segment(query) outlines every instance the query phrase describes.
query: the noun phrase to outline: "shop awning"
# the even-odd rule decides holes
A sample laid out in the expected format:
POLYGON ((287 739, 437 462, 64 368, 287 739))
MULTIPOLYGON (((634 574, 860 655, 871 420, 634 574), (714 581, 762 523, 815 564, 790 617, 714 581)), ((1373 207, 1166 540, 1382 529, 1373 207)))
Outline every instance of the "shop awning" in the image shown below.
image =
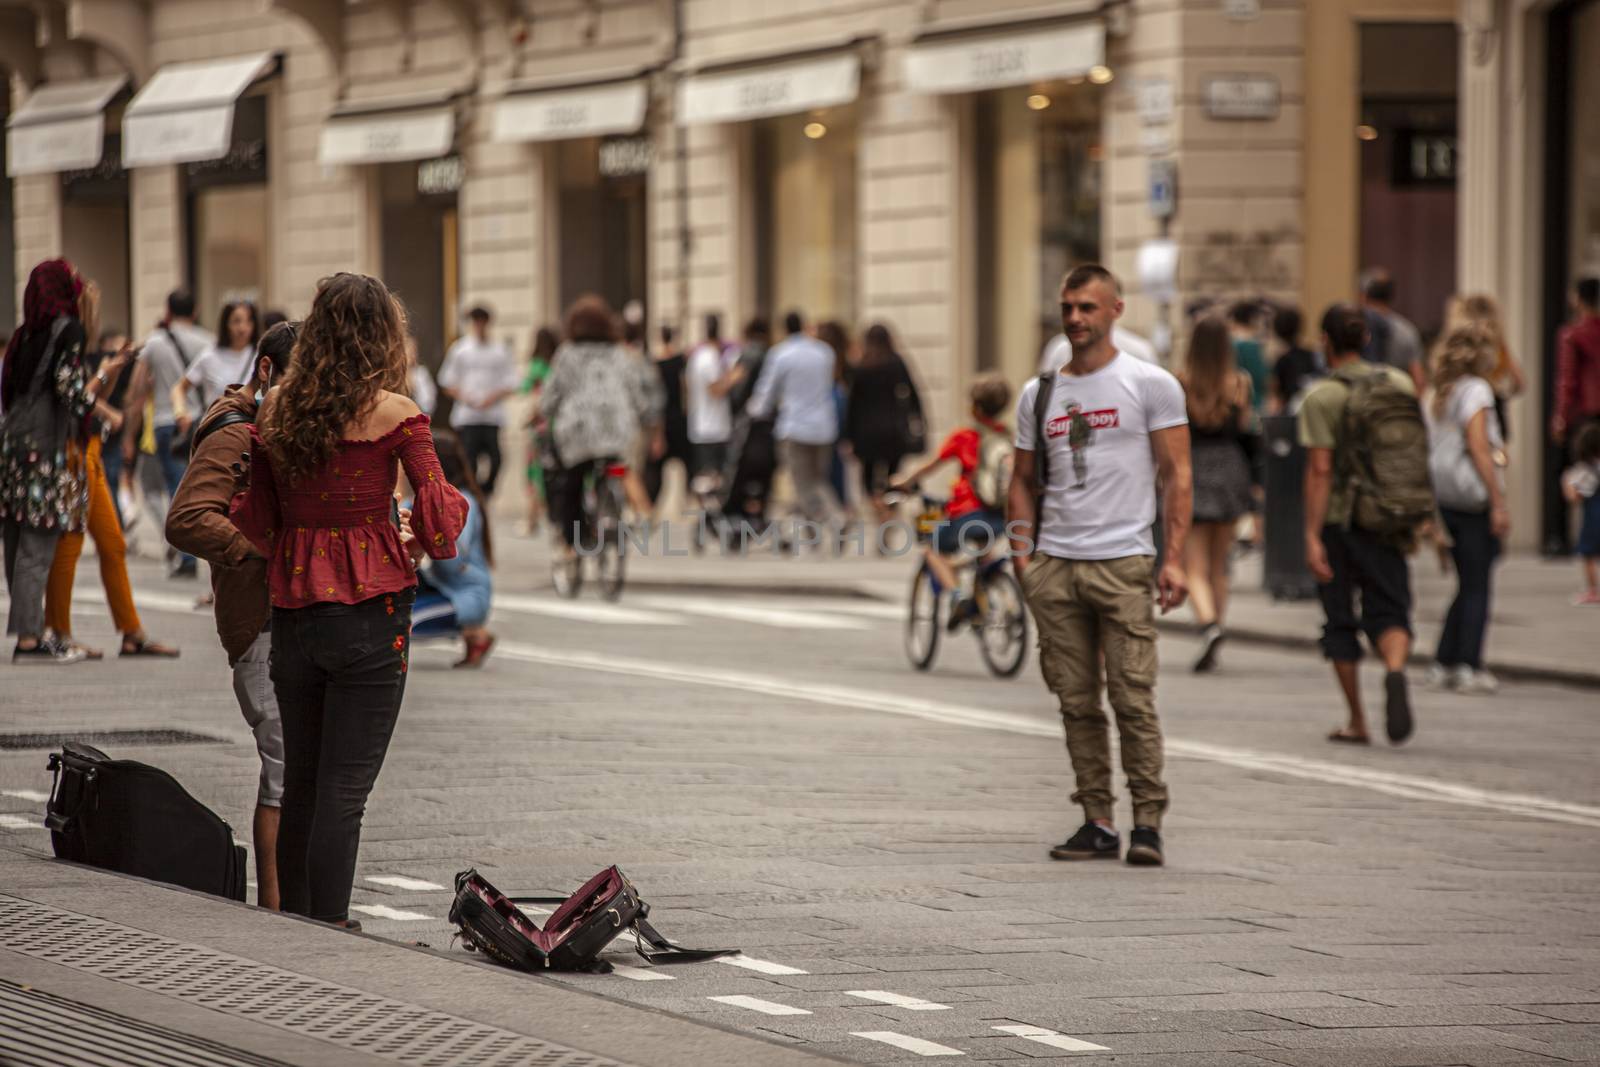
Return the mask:
POLYGON ((854 50, 845 50, 815 58, 784 60, 693 74, 679 83, 677 102, 678 122, 689 125, 743 121, 847 104, 857 97, 860 78, 860 58, 854 50))
POLYGON ((1089 20, 1030 29, 986 30, 930 33, 914 42, 906 57, 905 76, 908 89, 929 93, 969 92, 1085 75, 1105 60, 1105 28, 1099 20, 1089 20))
POLYGON ((335 110, 322 129, 319 142, 318 159, 323 165, 340 165, 414 161, 445 156, 453 149, 456 129, 456 114, 452 101, 458 92, 451 91, 404 98, 379 99, 359 104, 347 104, 335 110))
POLYGON ((614 134, 636 133, 643 125, 648 102, 648 83, 641 77, 595 84, 509 93, 496 106, 493 122, 493 140, 500 142, 525 142, 559 140, 614 134))
POLYGON ((161 67, 129 103, 123 122, 123 162, 127 168, 212 160, 225 156, 230 149, 234 104, 250 85, 274 66, 277 58, 270 51, 215 60, 171 64, 161 67))
POLYGON ((7 121, 7 172, 12 177, 91 168, 100 162, 104 145, 104 110, 127 83, 126 75, 103 78, 40 85, 7 121))

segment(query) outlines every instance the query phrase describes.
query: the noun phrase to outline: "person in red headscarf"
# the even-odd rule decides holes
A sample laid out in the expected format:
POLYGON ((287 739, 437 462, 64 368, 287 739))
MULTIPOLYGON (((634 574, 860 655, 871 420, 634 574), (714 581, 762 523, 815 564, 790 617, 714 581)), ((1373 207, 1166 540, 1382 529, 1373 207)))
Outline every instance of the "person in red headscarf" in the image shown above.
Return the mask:
POLYGON ((97 395, 121 369, 116 356, 102 363, 99 372, 91 378, 84 361, 85 331, 78 311, 83 282, 64 258, 40 262, 31 273, 24 293, 24 320, 11 337, 0 372, 0 528, 4 541, 4 569, 11 600, 7 632, 17 637, 13 663, 71 663, 83 658, 83 652, 46 638, 44 631, 44 592, 58 540, 65 532, 83 527, 87 503, 84 460, 74 432, 94 406, 97 395))

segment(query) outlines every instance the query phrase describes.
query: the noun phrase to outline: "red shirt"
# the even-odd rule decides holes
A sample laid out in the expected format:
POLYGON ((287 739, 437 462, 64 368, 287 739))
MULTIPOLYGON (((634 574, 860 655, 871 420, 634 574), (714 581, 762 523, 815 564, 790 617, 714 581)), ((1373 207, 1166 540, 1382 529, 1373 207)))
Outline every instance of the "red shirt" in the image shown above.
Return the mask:
MULTIPOLYGON (((985 508, 970 480, 977 468, 982 437, 979 428, 964 427, 951 433, 941 446, 937 457, 942 461, 957 460, 961 469, 952 484, 951 495, 945 509, 947 518, 954 519, 985 508)), ((986 422, 987 427, 995 432, 1006 434, 1005 428, 997 423, 986 422)))
POLYGON ((445 478, 437 458, 426 414, 411 416, 375 441, 341 441, 332 460, 322 469, 291 485, 278 483, 261 437, 252 429, 251 487, 234 499, 230 518, 266 559, 271 606, 278 608, 299 608, 322 602, 355 603, 416 585, 415 570, 392 517, 393 495, 400 466, 415 490, 411 528, 432 559, 452 558, 468 512, 465 499, 445 478))
POLYGON ((1563 327, 1558 333, 1556 378, 1554 394, 1554 417, 1563 422, 1570 433, 1588 418, 1600 416, 1600 316, 1586 314, 1580 321, 1563 327))

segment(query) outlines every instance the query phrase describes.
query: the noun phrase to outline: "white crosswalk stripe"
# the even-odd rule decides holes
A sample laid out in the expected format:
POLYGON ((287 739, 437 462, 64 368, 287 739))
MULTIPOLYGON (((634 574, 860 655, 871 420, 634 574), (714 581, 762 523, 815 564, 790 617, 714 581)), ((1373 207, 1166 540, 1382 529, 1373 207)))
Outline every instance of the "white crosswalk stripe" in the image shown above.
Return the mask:
POLYGON ((857 990, 853 991, 845 991, 845 995, 915 1011, 934 1011, 951 1010, 950 1006, 936 1003, 920 998, 879 990, 857 990))
POLYGON ((48 801, 50 794, 31 790, 11 789, 0 790, 0 796, 9 797, 35 803, 44 803, 48 801))
POLYGON ((679 615, 611 604, 562 600, 548 597, 514 594, 496 594, 493 605, 495 612, 505 611, 575 621, 614 625, 679 626, 686 625, 688 621, 679 615))
POLYGON ((706 998, 711 1001, 747 1009, 768 1015, 779 1016, 812 1015, 809 1010, 745 995, 733 995, 729 996, 713 996, 706 998))
POLYGON ((964 1056, 965 1052, 935 1042, 890 1031, 872 1031, 868 1032, 852 1032, 852 1036, 886 1044, 927 1057, 952 1056, 964 1056))
POLYGON ((732 956, 719 957, 716 962, 770 975, 803 975, 809 973, 800 969, 768 961, 737 954, 732 956))
POLYGON ((994 1030, 1064 1051, 1111 1051, 1108 1047, 1073 1038, 1045 1028, 1026 1025, 1004 1025, 992 1027, 994 1030))
POLYGON ((643 968, 617 964, 613 964, 613 973, 617 976, 636 981, 666 981, 673 980, 673 975, 662 973, 652 968, 643 968))
POLYGON ((701 616, 786 629, 863 631, 876 628, 866 620, 814 610, 802 610, 787 605, 766 607, 742 603, 732 598, 718 599, 701 597, 661 596, 644 595, 630 598, 630 602, 662 610, 672 610, 701 616))
POLYGON ((7 814, 0 814, 0 829, 16 830, 29 829, 43 830, 44 826, 42 818, 36 816, 30 817, 25 817, 7 814))
POLYGON ((351 905, 350 910, 359 912, 372 918, 395 921, 426 921, 434 917, 423 913, 392 908, 385 905, 351 905))
POLYGON ((384 876, 366 876, 363 881, 378 885, 410 891, 443 891, 445 887, 429 881, 402 876, 386 875, 384 876))

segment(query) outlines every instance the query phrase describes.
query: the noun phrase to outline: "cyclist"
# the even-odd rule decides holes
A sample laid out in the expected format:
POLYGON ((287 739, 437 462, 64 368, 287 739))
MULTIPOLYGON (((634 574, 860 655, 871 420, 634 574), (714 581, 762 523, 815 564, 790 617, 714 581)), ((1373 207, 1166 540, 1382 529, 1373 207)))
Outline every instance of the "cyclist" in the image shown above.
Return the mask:
POLYGON ((605 464, 632 453, 634 441, 642 431, 650 437, 653 455, 665 448, 661 395, 653 370, 620 343, 616 316, 601 297, 588 294, 577 299, 565 315, 565 340, 558 349, 540 398, 540 410, 549 425, 559 469, 548 488, 550 512, 569 557, 575 553, 575 527, 582 518, 583 477, 595 463, 605 464))
POLYGON ((942 588, 948 590, 951 601, 948 627, 953 631, 978 612, 975 599, 960 595, 955 567, 949 558, 972 542, 987 548, 1005 541, 1004 498, 1009 484, 1012 451, 1010 431, 998 418, 1010 405, 1011 389, 999 375, 986 375, 974 381, 969 390, 971 424, 955 430, 945 440, 936 455, 889 488, 903 492, 942 465, 955 460, 960 467, 944 510, 944 520, 936 527, 934 539, 925 551, 926 561, 942 588))

